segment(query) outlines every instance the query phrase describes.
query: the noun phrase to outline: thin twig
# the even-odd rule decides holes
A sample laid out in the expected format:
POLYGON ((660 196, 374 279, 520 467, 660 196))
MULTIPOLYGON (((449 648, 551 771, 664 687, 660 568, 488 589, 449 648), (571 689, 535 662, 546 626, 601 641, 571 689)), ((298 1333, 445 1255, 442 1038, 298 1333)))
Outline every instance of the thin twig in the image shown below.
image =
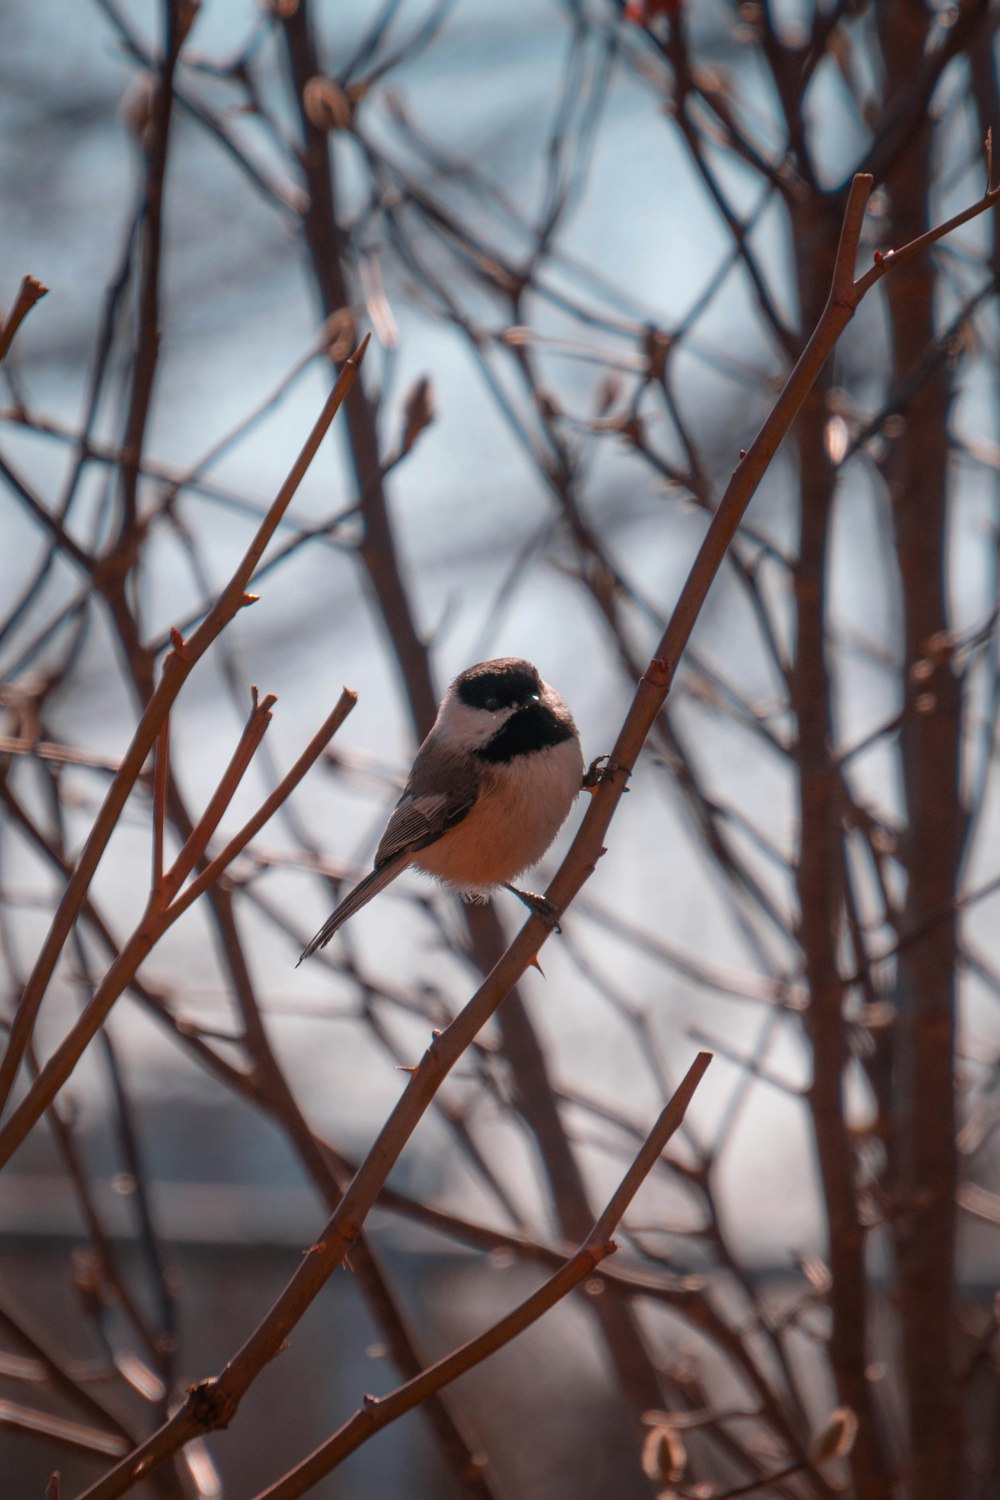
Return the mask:
POLYGON ((4 360, 18 329, 34 305, 49 292, 41 282, 26 274, 22 281, 10 313, 0 326, 0 363, 4 360))

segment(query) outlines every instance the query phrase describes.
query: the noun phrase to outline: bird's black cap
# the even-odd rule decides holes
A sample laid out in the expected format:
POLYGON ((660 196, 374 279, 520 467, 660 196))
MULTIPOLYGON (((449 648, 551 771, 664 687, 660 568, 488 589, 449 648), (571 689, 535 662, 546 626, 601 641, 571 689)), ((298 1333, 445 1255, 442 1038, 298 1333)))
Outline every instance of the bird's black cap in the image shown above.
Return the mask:
POLYGON ((531 662, 516 658, 501 658, 481 663, 468 669, 457 678, 454 685, 456 696, 467 706, 491 712, 528 703, 541 692, 541 682, 537 670, 531 662))

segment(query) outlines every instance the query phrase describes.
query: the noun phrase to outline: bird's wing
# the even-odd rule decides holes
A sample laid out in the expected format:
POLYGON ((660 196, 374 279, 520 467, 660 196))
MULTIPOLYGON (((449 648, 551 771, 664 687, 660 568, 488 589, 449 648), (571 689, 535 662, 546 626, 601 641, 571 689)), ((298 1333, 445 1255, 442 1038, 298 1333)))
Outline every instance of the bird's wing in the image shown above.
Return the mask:
POLYGON ((474 764, 470 765, 466 757, 443 755, 439 750, 428 758, 423 747, 417 757, 408 783, 389 821, 376 852, 374 870, 349 892, 303 952, 298 963, 327 944, 341 925, 404 870, 414 853, 432 843, 466 816, 476 801, 479 782, 474 764))
POLYGON ((461 791, 432 793, 416 796, 404 794, 391 816, 376 852, 375 860, 376 868, 400 854, 412 854, 432 843, 466 816, 476 800, 475 784, 461 791))
POLYGON ((340 926, 397 876, 409 862, 407 856, 401 854, 385 863, 381 864, 349 892, 303 951, 297 965, 328 943, 340 926))
POLYGON ((415 760, 408 782, 390 818, 375 855, 376 868, 400 853, 412 854, 432 843, 465 818, 475 803, 479 789, 479 777, 475 763, 470 756, 456 754, 437 744, 430 749, 426 740, 415 760))

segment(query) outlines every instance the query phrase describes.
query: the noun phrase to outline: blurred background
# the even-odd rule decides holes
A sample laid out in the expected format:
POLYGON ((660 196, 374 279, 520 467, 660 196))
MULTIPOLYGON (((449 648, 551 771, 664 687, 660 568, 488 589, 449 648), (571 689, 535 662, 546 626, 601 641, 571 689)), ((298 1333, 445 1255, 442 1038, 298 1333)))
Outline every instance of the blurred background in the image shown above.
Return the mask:
MULTIPOLYGON (((270 728, 210 847, 217 852, 293 763, 348 685, 359 704, 306 778, 221 881, 162 937, 39 1126, 0 1171, 0 1467, 14 1496, 81 1492, 237 1350, 298 1264, 430 1039, 462 1006, 524 917, 511 896, 468 909, 416 874, 399 880, 303 968, 295 959, 372 852, 441 692, 460 669, 494 655, 527 655, 573 708, 588 760, 608 751, 730 475, 764 419, 825 303, 851 174, 873 173, 859 269, 982 197, 997 109, 996 9, 987 4, 471 3, 38 2, 0 16, 3 303, 29 273, 51 289, 14 338, 0 390, 0 921, 5 1021, 12 1019, 63 888, 160 672, 173 627, 188 637, 233 572, 318 414, 342 359, 370 331, 363 373, 272 541, 244 609, 192 672, 170 716, 169 862, 220 782, 258 689, 278 696, 270 728)), ((250 1497, 277 1479, 356 1410, 503 1315, 580 1242, 700 1045, 716 1053, 686 1122, 628 1215, 610 1271, 442 1398, 385 1431, 313 1489, 317 1495, 639 1496, 660 1493, 975 1497, 1000 1495, 996 1291, 1000 1093, 1000 872, 996 788, 998 503, 996 214, 985 213, 886 277, 861 306, 755 497, 612 826, 605 855, 555 938, 445 1085, 405 1152, 351 1270, 334 1277, 227 1431, 191 1445, 136 1493, 250 1497), (852 1452, 821 1463, 809 1444, 845 1406, 858 1424, 852 1452)), ((21 1098, 143 916, 149 894, 153 783, 147 771, 124 809, 40 1008, 14 1098, 21 1098)), ((579 823, 580 808, 531 882, 542 891, 579 823)))

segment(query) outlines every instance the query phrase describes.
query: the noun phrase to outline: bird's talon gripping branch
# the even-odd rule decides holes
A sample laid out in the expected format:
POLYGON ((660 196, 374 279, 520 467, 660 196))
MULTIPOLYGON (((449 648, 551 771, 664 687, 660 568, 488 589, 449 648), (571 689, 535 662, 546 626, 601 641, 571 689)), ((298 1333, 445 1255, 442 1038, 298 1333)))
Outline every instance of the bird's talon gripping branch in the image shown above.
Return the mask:
POLYGON ((592 792, 596 790, 600 782, 605 765, 610 758, 606 754, 594 758, 587 769, 582 780, 581 789, 592 792))
POLYGON ((607 753, 594 758, 590 764, 582 780, 581 789, 594 793, 603 780, 609 778, 616 772, 622 772, 628 779, 631 775, 630 768, 618 762, 614 762, 607 753))

